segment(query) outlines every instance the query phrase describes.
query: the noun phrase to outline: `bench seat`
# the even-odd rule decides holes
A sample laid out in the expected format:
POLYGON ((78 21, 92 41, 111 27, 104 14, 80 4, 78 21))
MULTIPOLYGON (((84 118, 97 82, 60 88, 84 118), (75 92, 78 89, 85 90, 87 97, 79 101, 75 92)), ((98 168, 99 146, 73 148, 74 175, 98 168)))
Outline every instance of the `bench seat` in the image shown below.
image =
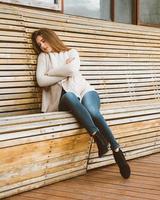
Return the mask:
POLYGON ((0 106, 0 155, 1 159, 0 172, 0 198, 2 198, 38 187, 86 173, 90 169, 115 163, 110 150, 103 158, 98 158, 97 153, 97 149, 93 139, 89 137, 85 129, 79 125, 71 113, 67 112, 40 113, 41 101, 41 89, 37 86, 35 74, 37 57, 34 52, 31 42, 31 33, 35 30, 44 27, 50 28, 56 31, 65 44, 77 49, 80 53, 81 63, 81 72, 89 82, 93 85, 100 95, 101 103, 101 111, 126 155, 127 160, 150 154, 160 152, 160 135, 159 131, 160 127, 160 30, 157 28, 146 27, 108 22, 102 20, 66 15, 47 10, 23 7, 0 3, 0 106))

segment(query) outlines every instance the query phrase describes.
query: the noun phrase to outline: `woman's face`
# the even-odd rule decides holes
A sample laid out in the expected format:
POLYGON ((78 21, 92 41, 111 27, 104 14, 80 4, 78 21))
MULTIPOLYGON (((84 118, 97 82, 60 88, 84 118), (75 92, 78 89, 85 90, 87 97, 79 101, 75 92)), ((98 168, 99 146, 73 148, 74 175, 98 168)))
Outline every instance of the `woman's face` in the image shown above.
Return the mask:
POLYGON ((36 41, 38 45, 43 52, 48 53, 52 51, 52 47, 50 45, 43 37, 39 35, 38 37, 37 35, 36 41))

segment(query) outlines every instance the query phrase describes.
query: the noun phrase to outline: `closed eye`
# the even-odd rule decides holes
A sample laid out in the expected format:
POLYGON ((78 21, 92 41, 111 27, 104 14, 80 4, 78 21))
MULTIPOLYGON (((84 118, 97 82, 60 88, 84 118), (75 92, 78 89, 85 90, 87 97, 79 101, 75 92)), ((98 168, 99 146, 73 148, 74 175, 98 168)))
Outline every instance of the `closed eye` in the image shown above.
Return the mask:
POLYGON ((45 40, 43 39, 40 41, 41 43, 37 43, 38 46, 41 47, 42 43, 46 43, 45 42, 45 40))

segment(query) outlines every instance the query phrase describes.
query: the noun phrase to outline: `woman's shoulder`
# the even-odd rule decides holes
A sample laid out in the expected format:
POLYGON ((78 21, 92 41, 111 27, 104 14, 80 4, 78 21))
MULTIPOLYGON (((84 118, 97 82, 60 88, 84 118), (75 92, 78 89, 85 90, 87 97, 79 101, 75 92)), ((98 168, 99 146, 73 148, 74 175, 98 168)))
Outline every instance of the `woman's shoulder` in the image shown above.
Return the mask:
POLYGON ((38 55, 38 61, 46 61, 48 59, 49 55, 48 53, 42 52, 38 55))
POLYGON ((45 59, 46 55, 46 53, 42 52, 38 55, 38 59, 45 59))
POLYGON ((37 62, 38 66, 39 64, 43 64, 47 62, 47 53, 42 52, 38 55, 37 62))
POLYGON ((68 52, 69 54, 75 56, 73 55, 78 55, 79 54, 77 50, 75 48, 71 48, 68 52))
POLYGON ((39 56, 44 57, 47 55, 48 55, 48 53, 42 52, 39 54, 39 56))
POLYGON ((78 53, 78 52, 75 48, 71 48, 70 50, 69 48, 69 52, 73 52, 74 54, 74 52, 78 53))

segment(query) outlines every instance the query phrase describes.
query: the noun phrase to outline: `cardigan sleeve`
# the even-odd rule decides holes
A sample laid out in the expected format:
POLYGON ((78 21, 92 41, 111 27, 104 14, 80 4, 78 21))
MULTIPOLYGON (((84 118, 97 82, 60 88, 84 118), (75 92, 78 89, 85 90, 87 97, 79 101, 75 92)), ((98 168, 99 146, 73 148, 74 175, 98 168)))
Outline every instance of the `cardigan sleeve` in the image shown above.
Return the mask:
POLYGON ((74 49, 71 49, 71 51, 70 49, 68 53, 69 57, 70 58, 74 58, 69 64, 65 64, 55 70, 50 70, 48 73, 49 76, 65 76, 63 77, 71 76, 76 72, 78 72, 80 68, 80 60, 78 51, 74 49))
POLYGON ((64 79, 64 77, 60 76, 62 77, 58 76, 49 76, 45 74, 46 72, 46 67, 47 63, 46 65, 45 53, 41 53, 38 57, 38 60, 36 72, 36 76, 37 82, 40 87, 47 87, 53 85, 58 82, 64 79))

